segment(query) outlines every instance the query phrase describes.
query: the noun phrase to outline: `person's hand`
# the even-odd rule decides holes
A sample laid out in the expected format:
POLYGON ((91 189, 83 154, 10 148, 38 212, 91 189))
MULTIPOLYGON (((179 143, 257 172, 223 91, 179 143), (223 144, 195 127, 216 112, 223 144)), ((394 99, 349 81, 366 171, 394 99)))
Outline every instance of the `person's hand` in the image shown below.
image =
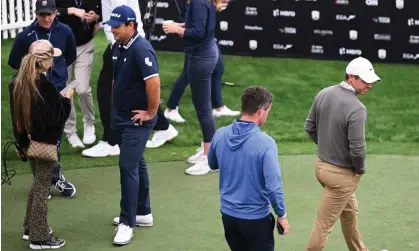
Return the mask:
POLYGON ((69 99, 71 99, 72 95, 73 97, 74 89, 70 89, 65 95, 62 96, 69 99))
POLYGON ((180 34, 179 29, 180 31, 181 27, 178 23, 166 23, 165 25, 164 23, 162 27, 165 33, 171 33, 180 34))
POLYGON ((139 124, 142 125, 142 122, 151 120, 153 117, 147 112, 149 111, 139 110, 133 110, 132 112, 136 114, 130 119, 134 122, 138 121, 139 124))
POLYGON ((282 218, 278 217, 277 222, 278 220, 278 224, 280 224, 284 230, 283 236, 284 235, 285 235, 289 232, 291 227, 290 226, 287 219, 286 218, 282 218))
POLYGON ((89 23, 90 23, 98 21, 99 17, 95 12, 91 10, 90 12, 89 10, 89 12, 85 14, 85 18, 88 24, 89 23))
POLYGON ((72 7, 68 9, 68 11, 70 15, 74 15, 78 17, 83 21, 85 18, 86 13, 84 9, 74 8, 76 7, 72 7))

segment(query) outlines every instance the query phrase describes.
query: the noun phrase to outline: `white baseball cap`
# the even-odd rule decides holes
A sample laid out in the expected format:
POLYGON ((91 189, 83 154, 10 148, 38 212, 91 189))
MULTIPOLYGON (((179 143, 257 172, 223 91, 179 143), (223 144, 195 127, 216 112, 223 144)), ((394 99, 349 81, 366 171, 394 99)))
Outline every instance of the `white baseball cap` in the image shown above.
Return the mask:
POLYGON ((365 58, 362 57, 358 57, 349 62, 349 63, 346 68, 346 74, 355 75, 359 76, 364 82, 369 83, 373 83, 377 81, 381 81, 381 77, 377 76, 374 70, 373 66, 371 62, 365 58))

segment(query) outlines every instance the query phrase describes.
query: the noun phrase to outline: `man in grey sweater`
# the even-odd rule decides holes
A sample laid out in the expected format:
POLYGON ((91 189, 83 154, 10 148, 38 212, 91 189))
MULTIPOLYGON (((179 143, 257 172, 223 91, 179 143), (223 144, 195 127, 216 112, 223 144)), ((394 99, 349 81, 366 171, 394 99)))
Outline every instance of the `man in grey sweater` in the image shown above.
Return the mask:
POLYGON ((319 205, 317 217, 314 223, 311 235, 306 246, 306 251, 322 251, 327 242, 328 236, 339 217, 341 221, 343 235, 350 251, 363 251, 367 250, 358 231, 357 218, 358 207, 355 192, 361 177, 365 172, 365 145, 365 126, 367 118, 367 109, 357 98, 358 94, 365 95, 373 83, 381 80, 375 73, 371 62, 364 58, 358 57, 350 62, 346 68, 346 80, 337 85, 328 87, 320 91, 315 98, 305 124, 305 130, 317 146, 316 178, 324 189, 323 197, 319 205))

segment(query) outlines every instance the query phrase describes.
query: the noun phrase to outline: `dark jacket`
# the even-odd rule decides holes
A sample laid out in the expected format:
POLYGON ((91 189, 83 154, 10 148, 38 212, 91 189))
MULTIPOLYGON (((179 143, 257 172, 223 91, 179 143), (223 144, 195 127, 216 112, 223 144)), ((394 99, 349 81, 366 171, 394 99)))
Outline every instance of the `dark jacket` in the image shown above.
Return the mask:
POLYGON ((47 73, 48 80, 56 86, 60 90, 65 88, 68 77, 67 67, 72 64, 76 60, 77 54, 75 40, 72 32, 69 26, 66 25, 55 20, 50 29, 51 33, 44 29, 38 25, 37 20, 35 20, 32 24, 19 33, 16 38, 11 51, 9 55, 9 59, 8 63, 13 69, 18 70, 23 58, 28 52, 31 44, 38 39, 50 39, 51 44, 55 47, 61 49, 62 55, 58 57, 54 57, 54 65, 47 73))
MULTIPOLYGON (((32 140, 52 144, 56 144, 62 133, 65 123, 69 116, 71 108, 70 99, 63 97, 54 86, 53 84, 48 81, 44 74, 39 74, 39 78, 37 82, 37 87, 40 94, 37 97, 32 105, 31 126, 30 133, 32 140)), ((28 134, 25 130, 22 133, 17 131, 13 113, 14 107, 13 91, 14 89, 14 81, 9 86, 9 92, 10 108, 12 119, 14 136, 20 147, 27 148, 29 143, 28 134)))
POLYGON ((67 24, 73 32, 77 46, 83 45, 91 41, 93 37, 94 28, 97 23, 102 21, 101 4, 101 0, 80 0, 77 2, 81 3, 80 9, 84 9, 87 14, 90 11, 94 11, 99 17, 98 22, 88 24, 86 21, 82 22, 80 18, 76 16, 72 15, 68 15, 68 8, 73 7, 78 8, 75 1, 71 0, 56 0, 57 10, 59 11, 58 20, 63 23, 67 24))

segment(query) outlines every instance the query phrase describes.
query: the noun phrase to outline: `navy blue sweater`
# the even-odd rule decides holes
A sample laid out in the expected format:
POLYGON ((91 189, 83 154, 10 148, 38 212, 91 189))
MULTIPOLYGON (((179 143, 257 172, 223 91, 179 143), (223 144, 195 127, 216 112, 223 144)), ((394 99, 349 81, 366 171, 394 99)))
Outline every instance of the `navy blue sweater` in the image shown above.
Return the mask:
POLYGON ((24 56, 28 53, 30 45, 38 39, 49 39, 52 45, 57 48, 61 49, 62 55, 54 58, 54 65, 47 73, 48 80, 56 86, 60 90, 65 88, 68 77, 67 67, 73 63, 76 60, 77 54, 75 39, 72 31, 68 25, 61 23, 56 20, 53 23, 50 29, 51 33, 43 28, 39 26, 36 19, 32 24, 19 33, 16 38, 9 56, 8 64, 14 69, 19 70, 21 62, 24 56))
POLYGON ((217 11, 215 6, 211 0, 192 0, 186 5, 185 18, 184 45, 185 51, 190 52, 199 49, 207 48, 215 42, 214 37, 214 32, 216 24, 216 15, 217 11))

